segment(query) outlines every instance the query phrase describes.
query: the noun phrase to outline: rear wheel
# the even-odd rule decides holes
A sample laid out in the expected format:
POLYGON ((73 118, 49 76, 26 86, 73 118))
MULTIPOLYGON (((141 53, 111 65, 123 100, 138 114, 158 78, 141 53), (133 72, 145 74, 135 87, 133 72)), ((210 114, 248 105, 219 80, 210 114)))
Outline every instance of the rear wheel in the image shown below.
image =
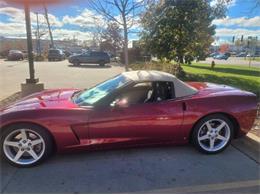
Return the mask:
POLYGON ((53 143, 52 138, 48 132, 44 129, 36 125, 28 124, 18 124, 16 125, 12 125, 5 129, 1 137, 1 153, 4 158, 11 164, 15 166, 22 167, 29 167, 37 165, 50 156, 53 150, 53 143))
POLYGON ((192 140, 196 148, 203 153, 212 154, 218 153, 222 151, 229 145, 231 140, 233 136, 234 127, 232 123, 226 116, 219 114, 214 114, 206 117, 199 121, 195 126, 194 130, 192 134, 192 140))
POLYGON ((104 61, 100 61, 99 64, 99 65, 103 67, 104 65, 105 67, 105 62, 104 61))

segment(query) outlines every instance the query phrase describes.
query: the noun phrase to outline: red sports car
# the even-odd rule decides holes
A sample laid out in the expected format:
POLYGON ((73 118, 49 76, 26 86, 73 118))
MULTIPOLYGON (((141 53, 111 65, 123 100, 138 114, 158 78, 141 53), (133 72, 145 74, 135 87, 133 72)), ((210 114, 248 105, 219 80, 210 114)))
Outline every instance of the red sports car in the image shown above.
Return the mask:
POLYGON ((36 165, 51 155, 53 151, 62 152, 76 150, 87 150, 118 147, 162 144, 183 144, 192 142, 199 151, 209 154, 217 153, 225 149, 232 139, 246 134, 252 127, 256 114, 257 99, 254 94, 227 86, 208 83, 189 82, 185 83, 170 74, 157 71, 134 71, 122 73, 87 90, 69 89, 46 90, 27 97, 1 110, 1 152, 6 160, 15 166, 26 167, 36 165))

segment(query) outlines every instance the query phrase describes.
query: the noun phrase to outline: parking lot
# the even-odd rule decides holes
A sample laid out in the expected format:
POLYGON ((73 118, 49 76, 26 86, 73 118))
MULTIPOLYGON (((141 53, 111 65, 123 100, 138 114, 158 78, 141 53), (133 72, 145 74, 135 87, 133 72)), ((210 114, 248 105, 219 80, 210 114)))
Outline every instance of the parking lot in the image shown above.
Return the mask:
MULTIPOLYGON (((211 58, 207 58, 203 61, 200 61, 201 63, 212 64, 210 63, 214 60, 216 64, 227 65, 236 65, 249 67, 249 60, 247 57, 246 59, 243 57, 230 57, 226 60, 222 60, 214 59, 210 57, 211 58)), ((260 67, 260 63, 259 61, 251 60, 250 65, 250 67, 258 67, 258 68, 260 67)))
MULTIPOLYGON (((115 63, 108 64, 103 67, 96 65, 88 65, 74 66, 66 60, 62 61, 56 62, 35 62, 35 69, 36 77, 40 79, 40 82, 44 83, 46 89, 51 88, 87 88, 92 86, 100 82, 124 71, 124 67, 122 67, 115 63)), ((26 80, 24 79, 29 77, 29 66, 27 60, 21 61, 6 61, 0 58, 0 70, 1 74, 0 81, 0 86, 1 90, 0 95, 0 100, 20 90, 20 84, 26 80)))
MULTIPOLYGON (((20 169, 12 167, 5 162, 1 162, 1 178, 0 182, 1 186, 1 193, 260 193, 260 180, 259 163, 249 157, 249 156, 232 145, 228 148, 223 153, 215 155, 205 155, 197 152, 193 147, 189 146, 151 147, 150 148, 98 151, 69 154, 56 155, 44 163, 36 167, 24 169, 20 169)), ((35 62, 36 74, 45 85, 45 88, 68 88, 72 87, 83 88, 89 87, 123 71, 125 69, 117 64, 110 64, 105 67, 101 67, 93 65, 83 65, 79 67, 75 67, 71 65, 66 61, 59 62, 35 62)), ((1 81, 1 91, 0 100, 20 90, 20 83, 24 82, 28 74, 28 62, 25 61, 15 62, 0 60, 1 81)))

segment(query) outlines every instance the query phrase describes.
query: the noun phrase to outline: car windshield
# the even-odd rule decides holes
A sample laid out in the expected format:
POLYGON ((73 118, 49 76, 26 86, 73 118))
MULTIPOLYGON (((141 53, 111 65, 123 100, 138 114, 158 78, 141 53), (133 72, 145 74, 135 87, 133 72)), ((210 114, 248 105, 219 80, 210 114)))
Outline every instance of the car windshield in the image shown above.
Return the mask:
POLYGON ((101 99, 106 96, 113 91, 123 86, 130 81, 129 80, 129 79, 122 75, 119 75, 102 83, 90 89, 82 91, 73 99, 74 102, 79 105, 92 105, 99 101, 101 99))

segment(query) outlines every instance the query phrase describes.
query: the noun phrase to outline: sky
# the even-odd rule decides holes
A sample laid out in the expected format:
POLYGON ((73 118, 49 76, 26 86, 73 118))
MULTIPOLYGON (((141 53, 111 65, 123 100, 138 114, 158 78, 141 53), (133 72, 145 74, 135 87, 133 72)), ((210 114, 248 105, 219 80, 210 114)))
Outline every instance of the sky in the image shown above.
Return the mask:
MULTIPOLYGON (((91 40, 93 37, 93 33, 106 26, 107 21, 99 15, 90 10, 87 5, 87 0, 71 0, 71 2, 66 4, 48 6, 49 18, 52 27, 54 39, 75 38, 82 41, 87 40, 91 40)), ((214 20, 213 23, 217 26, 215 35, 216 39, 215 44, 219 44, 231 41, 234 35, 236 39, 240 39, 243 34, 244 37, 251 36, 256 36, 260 37, 260 8, 255 8, 255 0, 233 0, 228 6, 228 10, 226 18, 214 20)), ((0 36, 8 37, 23 38, 25 37, 25 25, 23 7, 7 3, 7 0, 0 0, 0 36)), ((31 10, 32 31, 35 32, 36 26, 36 13, 37 11, 42 34, 46 34, 41 38, 48 38, 48 34, 46 32, 46 25, 43 8, 39 7, 33 7, 31 10)), ((140 25, 137 20, 135 24, 130 31, 135 32, 140 30, 140 25)), ((129 33, 129 40, 138 40, 138 33, 129 33)), ((214 5, 216 0, 212 0, 211 4, 214 5)), ((112 10, 112 13, 117 14, 117 13, 112 10)))

